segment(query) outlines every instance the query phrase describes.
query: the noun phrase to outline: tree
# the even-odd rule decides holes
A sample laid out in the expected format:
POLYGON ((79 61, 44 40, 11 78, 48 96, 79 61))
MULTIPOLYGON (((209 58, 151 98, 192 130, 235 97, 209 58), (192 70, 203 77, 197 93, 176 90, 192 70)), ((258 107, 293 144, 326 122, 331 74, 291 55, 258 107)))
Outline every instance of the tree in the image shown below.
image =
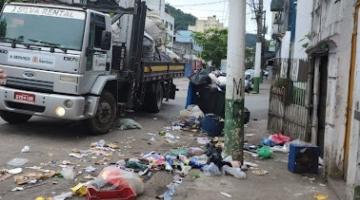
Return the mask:
POLYGON ((2 10, 2 8, 5 2, 5 0, 0 0, 0 10, 2 10))
POLYGON ((205 60, 208 61, 212 61, 214 67, 220 67, 221 63, 221 60, 226 58, 227 52, 227 35, 228 31, 225 29, 220 30, 218 29, 211 29, 209 30, 208 30, 203 33, 198 32, 194 33, 194 38, 196 43, 200 45, 203 49, 200 56, 205 60))
POLYGON ((166 10, 170 15, 174 17, 175 21, 175 31, 182 30, 188 30, 188 26, 191 25, 195 25, 197 18, 194 16, 190 14, 185 13, 181 10, 174 7, 168 4, 166 4, 166 10))

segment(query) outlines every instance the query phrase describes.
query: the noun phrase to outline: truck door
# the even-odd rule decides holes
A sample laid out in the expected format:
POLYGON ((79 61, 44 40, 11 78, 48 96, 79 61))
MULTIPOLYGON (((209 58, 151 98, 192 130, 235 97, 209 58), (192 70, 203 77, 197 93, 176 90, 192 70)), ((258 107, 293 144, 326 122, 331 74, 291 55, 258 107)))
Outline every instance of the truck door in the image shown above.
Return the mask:
POLYGON ((89 51, 87 59, 87 71, 93 71, 97 72, 106 71, 107 59, 107 51, 102 50, 101 48, 102 32, 107 29, 106 28, 105 16, 100 15, 95 13, 91 13, 91 17, 89 37, 89 42, 88 51, 89 51))

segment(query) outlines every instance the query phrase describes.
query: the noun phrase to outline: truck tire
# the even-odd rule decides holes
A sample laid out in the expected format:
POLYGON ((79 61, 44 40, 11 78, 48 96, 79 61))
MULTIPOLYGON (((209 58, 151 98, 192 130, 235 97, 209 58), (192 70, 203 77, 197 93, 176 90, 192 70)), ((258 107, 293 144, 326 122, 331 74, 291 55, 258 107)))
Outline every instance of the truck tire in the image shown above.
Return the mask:
POLYGON ((87 127, 92 135, 97 135, 104 134, 108 133, 113 126, 116 119, 117 113, 117 103, 115 98, 113 94, 109 92, 105 91, 105 93, 104 91, 100 97, 100 98, 98 106, 97 111, 94 117, 87 120, 86 119, 86 123, 87 127))
POLYGON ((0 116, 2 119, 10 124, 17 124, 26 123, 32 116, 33 115, 29 115, 17 113, 5 111, 0 111, 0 116))
POLYGON ((157 83, 152 83, 147 89, 144 102, 144 107, 147 112, 152 113, 159 113, 163 102, 163 97, 164 95, 163 88, 160 82, 155 82, 157 83))

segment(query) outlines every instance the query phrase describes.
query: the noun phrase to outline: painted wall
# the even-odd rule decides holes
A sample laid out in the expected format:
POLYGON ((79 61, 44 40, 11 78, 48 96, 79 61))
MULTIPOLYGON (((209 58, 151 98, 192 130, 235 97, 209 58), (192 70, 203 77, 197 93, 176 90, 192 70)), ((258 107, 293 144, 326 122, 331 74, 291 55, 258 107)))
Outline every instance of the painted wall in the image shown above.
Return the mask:
POLYGON ((309 42, 309 39, 305 36, 309 34, 310 34, 311 30, 312 12, 312 6, 313 8, 312 0, 298 0, 297 3, 297 7, 296 26, 294 44, 293 58, 296 59, 307 59, 306 46, 309 42))
POLYGON ((353 28, 353 12, 354 0, 338 1, 332 1, 314 0, 313 5, 313 16, 312 27, 313 37, 311 41, 311 47, 321 47, 323 42, 330 46, 329 53, 327 91, 326 116, 325 145, 324 159, 326 172, 329 176, 338 177, 343 177, 345 172, 344 169, 344 145, 345 137, 346 115, 348 88, 349 71, 351 55, 351 40, 353 28))

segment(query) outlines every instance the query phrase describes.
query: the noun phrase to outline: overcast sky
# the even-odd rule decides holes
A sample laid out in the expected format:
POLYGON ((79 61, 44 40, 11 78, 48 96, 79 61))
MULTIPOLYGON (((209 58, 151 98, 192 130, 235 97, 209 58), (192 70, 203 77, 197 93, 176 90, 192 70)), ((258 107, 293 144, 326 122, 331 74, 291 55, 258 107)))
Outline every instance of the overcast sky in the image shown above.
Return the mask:
MULTIPOLYGON (((216 15, 220 21, 227 25, 228 19, 228 0, 167 0, 165 1, 175 7, 180 9, 187 13, 190 13, 195 16, 199 18, 205 18, 209 16, 216 15)), ((255 17, 254 15, 249 7, 247 7, 247 32, 256 33, 256 25, 255 20, 251 19, 255 17)), ((269 28, 271 28, 271 21, 270 4, 271 0, 264 0, 264 6, 266 10, 267 14, 267 23, 269 28)), ((257 2, 257 0, 254 1, 257 2)))

